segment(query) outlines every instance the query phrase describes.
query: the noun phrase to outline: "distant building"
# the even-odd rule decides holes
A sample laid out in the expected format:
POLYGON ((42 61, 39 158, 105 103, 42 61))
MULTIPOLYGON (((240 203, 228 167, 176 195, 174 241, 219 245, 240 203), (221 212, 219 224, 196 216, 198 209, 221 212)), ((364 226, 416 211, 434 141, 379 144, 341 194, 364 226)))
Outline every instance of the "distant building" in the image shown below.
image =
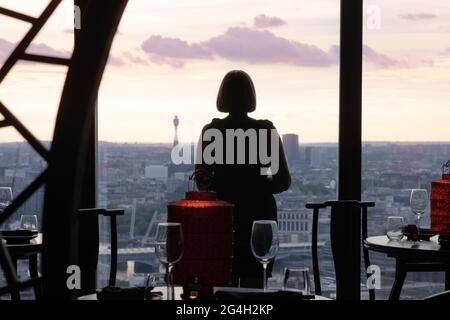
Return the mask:
POLYGON ((289 164, 293 164, 294 162, 299 160, 300 156, 299 145, 299 136, 296 134, 284 134, 282 138, 283 142, 283 146, 285 151, 286 158, 289 164))
POLYGON ((309 146, 305 148, 304 153, 304 161, 305 165, 310 166, 312 165, 312 147, 309 146))
POLYGON ((175 180, 184 181, 188 181, 190 173, 191 172, 174 172, 173 177, 175 180))
POLYGON ((306 211, 300 211, 296 209, 289 209, 285 209, 279 210, 278 215, 278 225, 279 229, 283 242, 301 242, 308 241, 311 230, 310 219, 306 211))
POLYGON ((278 214, 278 223, 280 232, 289 233, 297 233, 301 232, 305 233, 309 233, 310 229, 310 218, 306 212, 302 212, 297 210, 289 209, 280 210, 278 214))
POLYGON ((145 167, 145 177, 147 178, 154 179, 167 180, 168 176, 168 167, 163 165, 149 165, 145 167))
POLYGON ((329 159, 329 153, 327 148, 321 147, 314 147, 311 152, 311 161, 310 163, 312 167, 318 168, 323 167, 327 162, 328 157, 329 159))

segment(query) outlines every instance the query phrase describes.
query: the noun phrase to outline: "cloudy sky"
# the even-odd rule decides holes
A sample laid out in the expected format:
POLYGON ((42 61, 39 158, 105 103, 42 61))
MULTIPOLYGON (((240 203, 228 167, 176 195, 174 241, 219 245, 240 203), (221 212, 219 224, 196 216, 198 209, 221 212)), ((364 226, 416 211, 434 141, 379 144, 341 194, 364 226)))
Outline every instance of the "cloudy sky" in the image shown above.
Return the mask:
MULTIPOLYGON (((203 125, 215 117, 223 117, 215 108, 215 97, 221 80, 228 70, 245 69, 254 80, 258 96, 258 105, 254 117, 271 119, 282 133, 298 133, 302 142, 335 142, 338 137, 338 104, 339 0, 284 0, 280 1, 252 0, 131 0, 116 37, 99 96, 99 139, 110 141, 145 142, 170 142, 173 138, 172 117, 180 116, 180 141, 195 141, 203 125)), ((450 127, 447 123, 450 116, 450 3, 440 0, 367 0, 365 9, 364 58, 364 139, 370 141, 450 141, 450 127)), ((50 140, 66 68, 29 63, 17 66, 0 87, 0 98, 41 139, 50 140)), ((69 57, 73 45, 71 28, 73 23, 72 1, 64 0, 58 11, 30 48, 30 52, 69 57)), ((0 65, 29 26, 5 17, 0 17, 0 65)), ((42 0, 0 0, 0 5, 36 16, 47 3, 42 0)), ((13 130, 1 129, 0 141, 13 141, 21 139, 13 130)))

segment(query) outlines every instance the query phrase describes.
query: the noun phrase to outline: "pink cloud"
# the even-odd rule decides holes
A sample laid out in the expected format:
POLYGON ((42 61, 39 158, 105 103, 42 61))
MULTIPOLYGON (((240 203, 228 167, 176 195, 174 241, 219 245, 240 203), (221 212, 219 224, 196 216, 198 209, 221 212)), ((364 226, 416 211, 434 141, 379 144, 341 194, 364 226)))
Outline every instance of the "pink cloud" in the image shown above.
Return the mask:
MULTIPOLYGON (((404 57, 401 59, 394 58, 378 51, 367 45, 363 45, 363 58, 364 64, 379 69, 404 68, 412 68, 424 66, 431 66, 435 63, 431 60, 413 57, 404 57)), ((330 55, 334 57, 335 64, 339 64, 339 46, 336 45, 331 47, 329 51, 330 55)))
POLYGON ((281 63, 300 66, 314 66, 321 67, 330 66, 333 62, 330 56, 324 51, 317 46, 290 40, 280 37, 269 31, 265 31, 255 30, 243 27, 231 27, 224 34, 211 38, 203 44, 208 47, 218 56, 233 61, 245 61, 249 63, 260 64, 268 64, 281 63))
POLYGON ((400 14, 399 17, 405 20, 413 21, 428 20, 436 19, 438 17, 436 14, 430 13, 411 13, 407 14, 400 14))
POLYGON ((265 28, 276 27, 284 25, 286 25, 285 21, 278 17, 273 17, 267 16, 264 14, 260 14, 254 17, 254 26, 257 28, 265 28))
MULTIPOLYGON (((230 27, 224 33, 202 42, 192 43, 176 38, 166 38, 159 36, 152 36, 142 44, 142 48, 149 57, 151 62, 158 64, 167 64, 177 68, 183 67, 186 61, 194 59, 201 60, 220 58, 230 61, 242 61, 252 64, 268 65, 273 64, 281 64, 308 67, 328 67, 339 64, 339 46, 331 46, 328 50, 324 50, 314 45, 288 39, 278 36, 267 30, 261 30, 245 27, 230 27)), ((404 57, 398 59, 377 51, 368 45, 364 45, 363 54, 365 63, 380 69, 387 68, 410 68, 433 65, 433 61, 414 57, 404 57)), ((141 61, 134 61, 140 64, 141 61)))
POLYGON ((158 35, 153 35, 142 44, 142 49, 149 54, 156 56, 169 58, 180 59, 202 59, 211 58, 211 53, 208 48, 200 44, 195 43, 191 44, 183 40, 176 38, 168 38, 162 37, 158 35))
POLYGON ((13 45, 15 44, 4 39, 0 38, 0 63, 2 63, 6 60, 9 55, 13 50, 15 45, 13 45))
POLYGON ((119 57, 114 55, 110 54, 108 58, 108 65, 110 65, 116 67, 120 67, 125 65, 125 63, 122 58, 119 57))
POLYGON ((365 61, 365 62, 370 63, 378 67, 384 68, 388 68, 399 67, 401 64, 401 62, 386 55, 378 52, 373 49, 367 45, 363 45, 363 57, 365 61))
MULTIPOLYGON (((70 53, 66 51, 57 50, 43 43, 39 43, 37 44, 31 44, 28 49, 27 53, 40 55, 44 55, 58 57, 63 57, 70 58, 70 53)), ((4 62, 16 47, 16 43, 11 42, 7 40, 0 38, 0 61, 4 62)))
POLYGON ((27 49, 27 53, 34 54, 50 56, 56 57, 69 58, 71 57, 71 53, 64 51, 57 50, 43 43, 38 43, 40 44, 31 44, 28 50, 27 49))
POLYGON ((159 63, 166 63, 173 64, 173 60, 202 59, 212 59, 214 56, 233 61, 244 61, 254 64, 267 64, 280 63, 301 66, 312 66, 325 67, 333 64, 333 60, 328 53, 316 46, 286 39, 278 36, 269 31, 256 30, 244 27, 232 27, 222 34, 199 43, 189 43, 183 40, 175 38, 164 38, 160 36, 152 36, 142 44, 142 48, 153 60, 157 59, 159 63))
POLYGON ((124 52, 123 54, 125 58, 126 58, 131 62, 137 64, 148 65, 148 61, 144 58, 140 56, 130 52, 124 52))
POLYGON ((427 59, 420 58, 414 57, 403 57, 401 60, 390 57, 382 53, 376 51, 372 48, 367 45, 364 45, 363 50, 363 57, 365 62, 373 65, 378 68, 412 68, 426 66, 433 66, 434 61, 427 59))
MULTIPOLYGON (((71 55, 71 52, 60 50, 55 49, 48 45, 44 43, 40 43, 36 44, 31 44, 26 52, 30 54, 49 56, 55 57, 66 58, 70 59, 71 55)), ((16 44, 7 40, 0 38, 0 63, 3 63, 9 56, 15 48, 16 44)), ((110 55, 108 60, 108 64, 113 66, 118 67, 125 65, 125 63, 122 58, 114 55, 110 55)), ((34 62, 20 61, 20 63, 30 64, 34 64, 34 62)))

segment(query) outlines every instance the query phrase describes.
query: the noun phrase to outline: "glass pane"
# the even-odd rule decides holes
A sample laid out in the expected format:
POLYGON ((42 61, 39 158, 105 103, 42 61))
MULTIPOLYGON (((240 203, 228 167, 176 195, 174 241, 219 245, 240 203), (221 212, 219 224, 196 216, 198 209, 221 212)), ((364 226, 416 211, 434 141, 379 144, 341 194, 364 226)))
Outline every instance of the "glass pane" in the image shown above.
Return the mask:
MULTIPOLYGON (((10 189, 12 196, 12 200, 14 199, 47 168, 47 164, 34 150, 28 143, 24 142, 20 135, 15 130, 8 128, 4 128, 0 130, 0 186, 1 190, 10 189)), ((1 230, 13 230, 21 228, 21 217, 24 215, 37 215, 37 226, 39 231, 42 232, 42 218, 44 195, 44 188, 40 188, 11 216, 0 226, 1 230)), ((21 279, 28 279, 28 262, 24 261, 19 261, 18 266, 18 274, 21 279)), ((26 289, 21 294, 22 299, 34 299, 34 292, 30 289, 26 289)), ((0 266, 0 287, 5 286, 5 281, 2 268, 0 266)), ((0 299, 9 299, 8 295, 0 296, 0 299)))
MULTIPOLYGON (((450 13, 450 4, 442 1, 400 1, 374 0, 365 3, 366 22, 365 27, 363 109, 364 146, 363 151, 363 199, 376 201, 376 208, 370 210, 369 221, 369 233, 373 235, 385 235, 384 225, 388 216, 403 216, 408 223, 414 223, 414 216, 410 209, 409 202, 411 189, 422 188, 430 190, 432 181, 441 177, 441 165, 449 160, 450 150, 449 138, 450 128, 447 123, 447 118, 450 114, 450 59, 448 46, 448 17, 450 13)), ((439 273, 409 273, 402 292, 402 299, 420 299, 443 290, 443 275, 439 273)), ((393 260, 379 254, 373 254, 372 263, 380 266, 382 274, 382 290, 377 290, 377 297, 386 298, 393 282, 395 266, 393 260)), ((422 227, 430 227, 429 205, 422 221, 422 227)))
MULTIPOLYGON (((225 117, 215 109, 216 96, 222 77, 231 69, 242 69, 248 72, 254 80, 258 98, 258 107, 251 117, 271 119, 281 134, 295 134, 299 136, 284 137, 293 183, 289 191, 277 196, 278 214, 282 245, 269 286, 280 287, 284 266, 311 266, 311 213, 304 208, 305 202, 319 202, 336 198, 338 104, 338 71, 337 46, 339 42, 339 1, 268 1, 262 2, 249 0, 217 1, 151 1, 137 0, 129 3, 117 35, 99 96, 99 206, 126 208, 126 217, 119 217, 119 285, 123 286, 141 283, 145 273, 158 272, 159 266, 151 247, 157 222, 165 220, 169 201, 182 199, 187 188, 187 178, 194 166, 187 166, 175 173, 169 171, 174 133, 173 120, 175 115, 179 117, 178 137, 181 144, 192 144, 198 140, 202 127, 214 117, 225 117)), ((323 293, 331 296, 335 289, 331 251, 329 247, 329 213, 324 212, 321 220, 320 243, 322 273, 328 280, 324 280, 323 293)), ((105 253, 100 269, 103 286, 109 269, 108 254, 105 253)), ((109 237, 106 221, 101 235, 106 248, 109 237)))

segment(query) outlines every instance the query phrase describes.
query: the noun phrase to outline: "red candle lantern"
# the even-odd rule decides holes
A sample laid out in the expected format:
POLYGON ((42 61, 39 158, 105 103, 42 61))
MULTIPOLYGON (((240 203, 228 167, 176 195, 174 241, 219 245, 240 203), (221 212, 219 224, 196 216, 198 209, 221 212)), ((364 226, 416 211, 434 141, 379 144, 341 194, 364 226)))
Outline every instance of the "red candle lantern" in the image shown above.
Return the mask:
POLYGON ((446 233, 450 232, 450 160, 447 163, 443 165, 442 170, 443 174, 442 179, 438 180, 432 182, 431 201, 431 226, 433 231, 441 233, 446 233))
POLYGON ((215 192, 186 192, 186 199, 169 203, 168 208, 168 221, 181 223, 183 232, 183 242, 184 252, 181 260, 173 267, 173 283, 183 286, 185 295, 191 298, 202 296, 211 295, 214 286, 225 286, 230 284, 231 279, 233 248, 233 205, 217 199, 215 192))

